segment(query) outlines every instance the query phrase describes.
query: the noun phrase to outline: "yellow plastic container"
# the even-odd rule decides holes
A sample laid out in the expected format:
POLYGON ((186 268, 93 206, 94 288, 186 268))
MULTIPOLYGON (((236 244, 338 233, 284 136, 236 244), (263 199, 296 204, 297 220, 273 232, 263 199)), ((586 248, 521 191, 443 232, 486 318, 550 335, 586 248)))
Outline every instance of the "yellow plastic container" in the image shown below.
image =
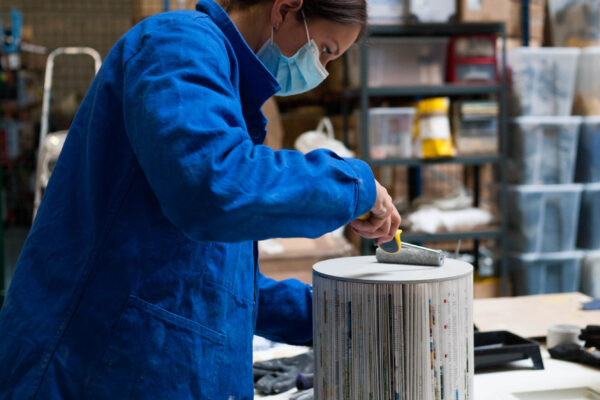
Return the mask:
POLYGON ((448 115, 450 102, 448 98, 433 98, 420 101, 417 105, 418 115, 416 142, 416 152, 418 156, 425 158, 451 157, 454 156, 450 127, 450 123, 448 115))

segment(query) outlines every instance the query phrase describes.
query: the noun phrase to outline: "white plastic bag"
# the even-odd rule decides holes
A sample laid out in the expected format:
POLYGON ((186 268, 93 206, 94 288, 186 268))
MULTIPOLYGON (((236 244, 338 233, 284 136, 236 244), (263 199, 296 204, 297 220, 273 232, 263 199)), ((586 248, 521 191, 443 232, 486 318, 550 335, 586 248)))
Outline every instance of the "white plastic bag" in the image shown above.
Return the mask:
POLYGON ((325 116, 320 122, 316 130, 306 132, 300 135, 295 142, 294 146, 298 150, 305 153, 318 149, 327 149, 333 151, 338 155, 345 158, 350 158, 354 157, 354 153, 347 148, 343 143, 335 139, 333 125, 330 119, 325 116))

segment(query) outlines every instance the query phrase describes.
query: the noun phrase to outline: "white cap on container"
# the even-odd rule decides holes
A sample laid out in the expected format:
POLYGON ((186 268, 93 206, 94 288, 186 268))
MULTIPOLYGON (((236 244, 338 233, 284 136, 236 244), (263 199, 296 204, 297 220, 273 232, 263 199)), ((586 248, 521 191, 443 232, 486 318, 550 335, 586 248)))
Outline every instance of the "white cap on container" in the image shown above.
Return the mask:
MULTIPOLYGON (((585 124, 600 124, 600 116, 584 116, 582 120, 582 123, 585 124)), ((600 47, 599 48, 600 50, 600 47)))
POLYGON ((395 115, 402 114, 406 115, 407 114, 412 115, 416 113, 416 108, 412 107, 376 107, 369 109, 369 113, 377 115, 395 115))
POLYGON ((523 125, 575 125, 579 124, 583 121, 583 117, 579 116, 522 116, 518 117, 514 117, 512 121, 518 124, 523 125))
POLYGON ((450 41, 449 37, 439 37, 434 36, 430 37, 371 37, 368 39, 368 43, 375 44, 395 44, 399 43, 414 44, 420 44, 427 45, 425 44, 436 45, 445 45, 450 41))
POLYGON ((584 188, 584 184, 577 184, 574 183, 570 184, 554 184, 518 185, 509 185, 508 188, 509 191, 515 191, 529 193, 538 193, 536 192, 544 193, 557 192, 555 193, 566 192, 581 192, 584 188))
POLYGON ((581 50, 577 48, 563 47, 519 47, 509 51, 509 54, 514 54, 537 55, 554 55, 563 56, 561 55, 570 56, 576 56, 581 54, 581 50))
POLYGON ((572 250, 570 251, 557 252, 541 253, 508 253, 509 257, 517 259, 528 262, 549 261, 560 261, 569 260, 573 259, 578 260, 584 257, 585 252, 580 250, 572 250))
POLYGON ((595 182, 597 183, 590 183, 584 184, 583 190, 586 191, 600 191, 600 182, 595 182))
POLYGON ((592 47, 587 47, 582 49, 582 55, 586 56, 588 55, 593 56, 600 55, 600 46, 590 46, 592 47))
POLYGON ((600 250, 583 250, 584 252, 584 258, 589 259, 600 259, 600 250))

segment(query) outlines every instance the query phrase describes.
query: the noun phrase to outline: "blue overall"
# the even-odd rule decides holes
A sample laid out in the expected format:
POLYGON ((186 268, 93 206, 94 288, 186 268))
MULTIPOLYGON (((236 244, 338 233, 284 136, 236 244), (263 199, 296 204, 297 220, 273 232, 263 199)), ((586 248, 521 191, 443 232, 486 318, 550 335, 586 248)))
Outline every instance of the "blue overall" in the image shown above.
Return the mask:
POLYGON ((130 31, 112 49, 77 114, 22 253, 0 317, 0 399, 253 399, 252 334, 299 345, 312 341, 311 287, 295 280, 276 282, 259 273, 256 240, 278 237, 317 237, 337 228, 371 209, 376 197, 374 177, 367 164, 321 150, 304 155, 295 151, 274 151, 263 145, 266 121, 259 108, 280 86, 255 56, 222 8, 211 0, 202 0, 194 10, 162 14, 145 20, 130 31))

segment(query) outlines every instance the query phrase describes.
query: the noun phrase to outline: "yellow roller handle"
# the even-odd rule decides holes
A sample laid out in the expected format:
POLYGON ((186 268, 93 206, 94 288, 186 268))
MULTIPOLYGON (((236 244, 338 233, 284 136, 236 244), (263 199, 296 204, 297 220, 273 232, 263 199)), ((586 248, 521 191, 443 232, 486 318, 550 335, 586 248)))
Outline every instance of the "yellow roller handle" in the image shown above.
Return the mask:
POLYGON ((358 219, 363 221, 368 220, 371 216, 371 212, 367 212, 367 213, 359 217, 358 218, 358 219))
MULTIPOLYGON (((396 254, 400 252, 402 248, 401 236, 402 230, 398 228, 398 230, 391 241, 386 243, 382 243, 379 247, 384 251, 389 254, 396 254)), ((371 211, 357 218, 362 221, 368 220, 371 216, 371 211)), ((374 241, 377 246, 377 238, 374 241)))

